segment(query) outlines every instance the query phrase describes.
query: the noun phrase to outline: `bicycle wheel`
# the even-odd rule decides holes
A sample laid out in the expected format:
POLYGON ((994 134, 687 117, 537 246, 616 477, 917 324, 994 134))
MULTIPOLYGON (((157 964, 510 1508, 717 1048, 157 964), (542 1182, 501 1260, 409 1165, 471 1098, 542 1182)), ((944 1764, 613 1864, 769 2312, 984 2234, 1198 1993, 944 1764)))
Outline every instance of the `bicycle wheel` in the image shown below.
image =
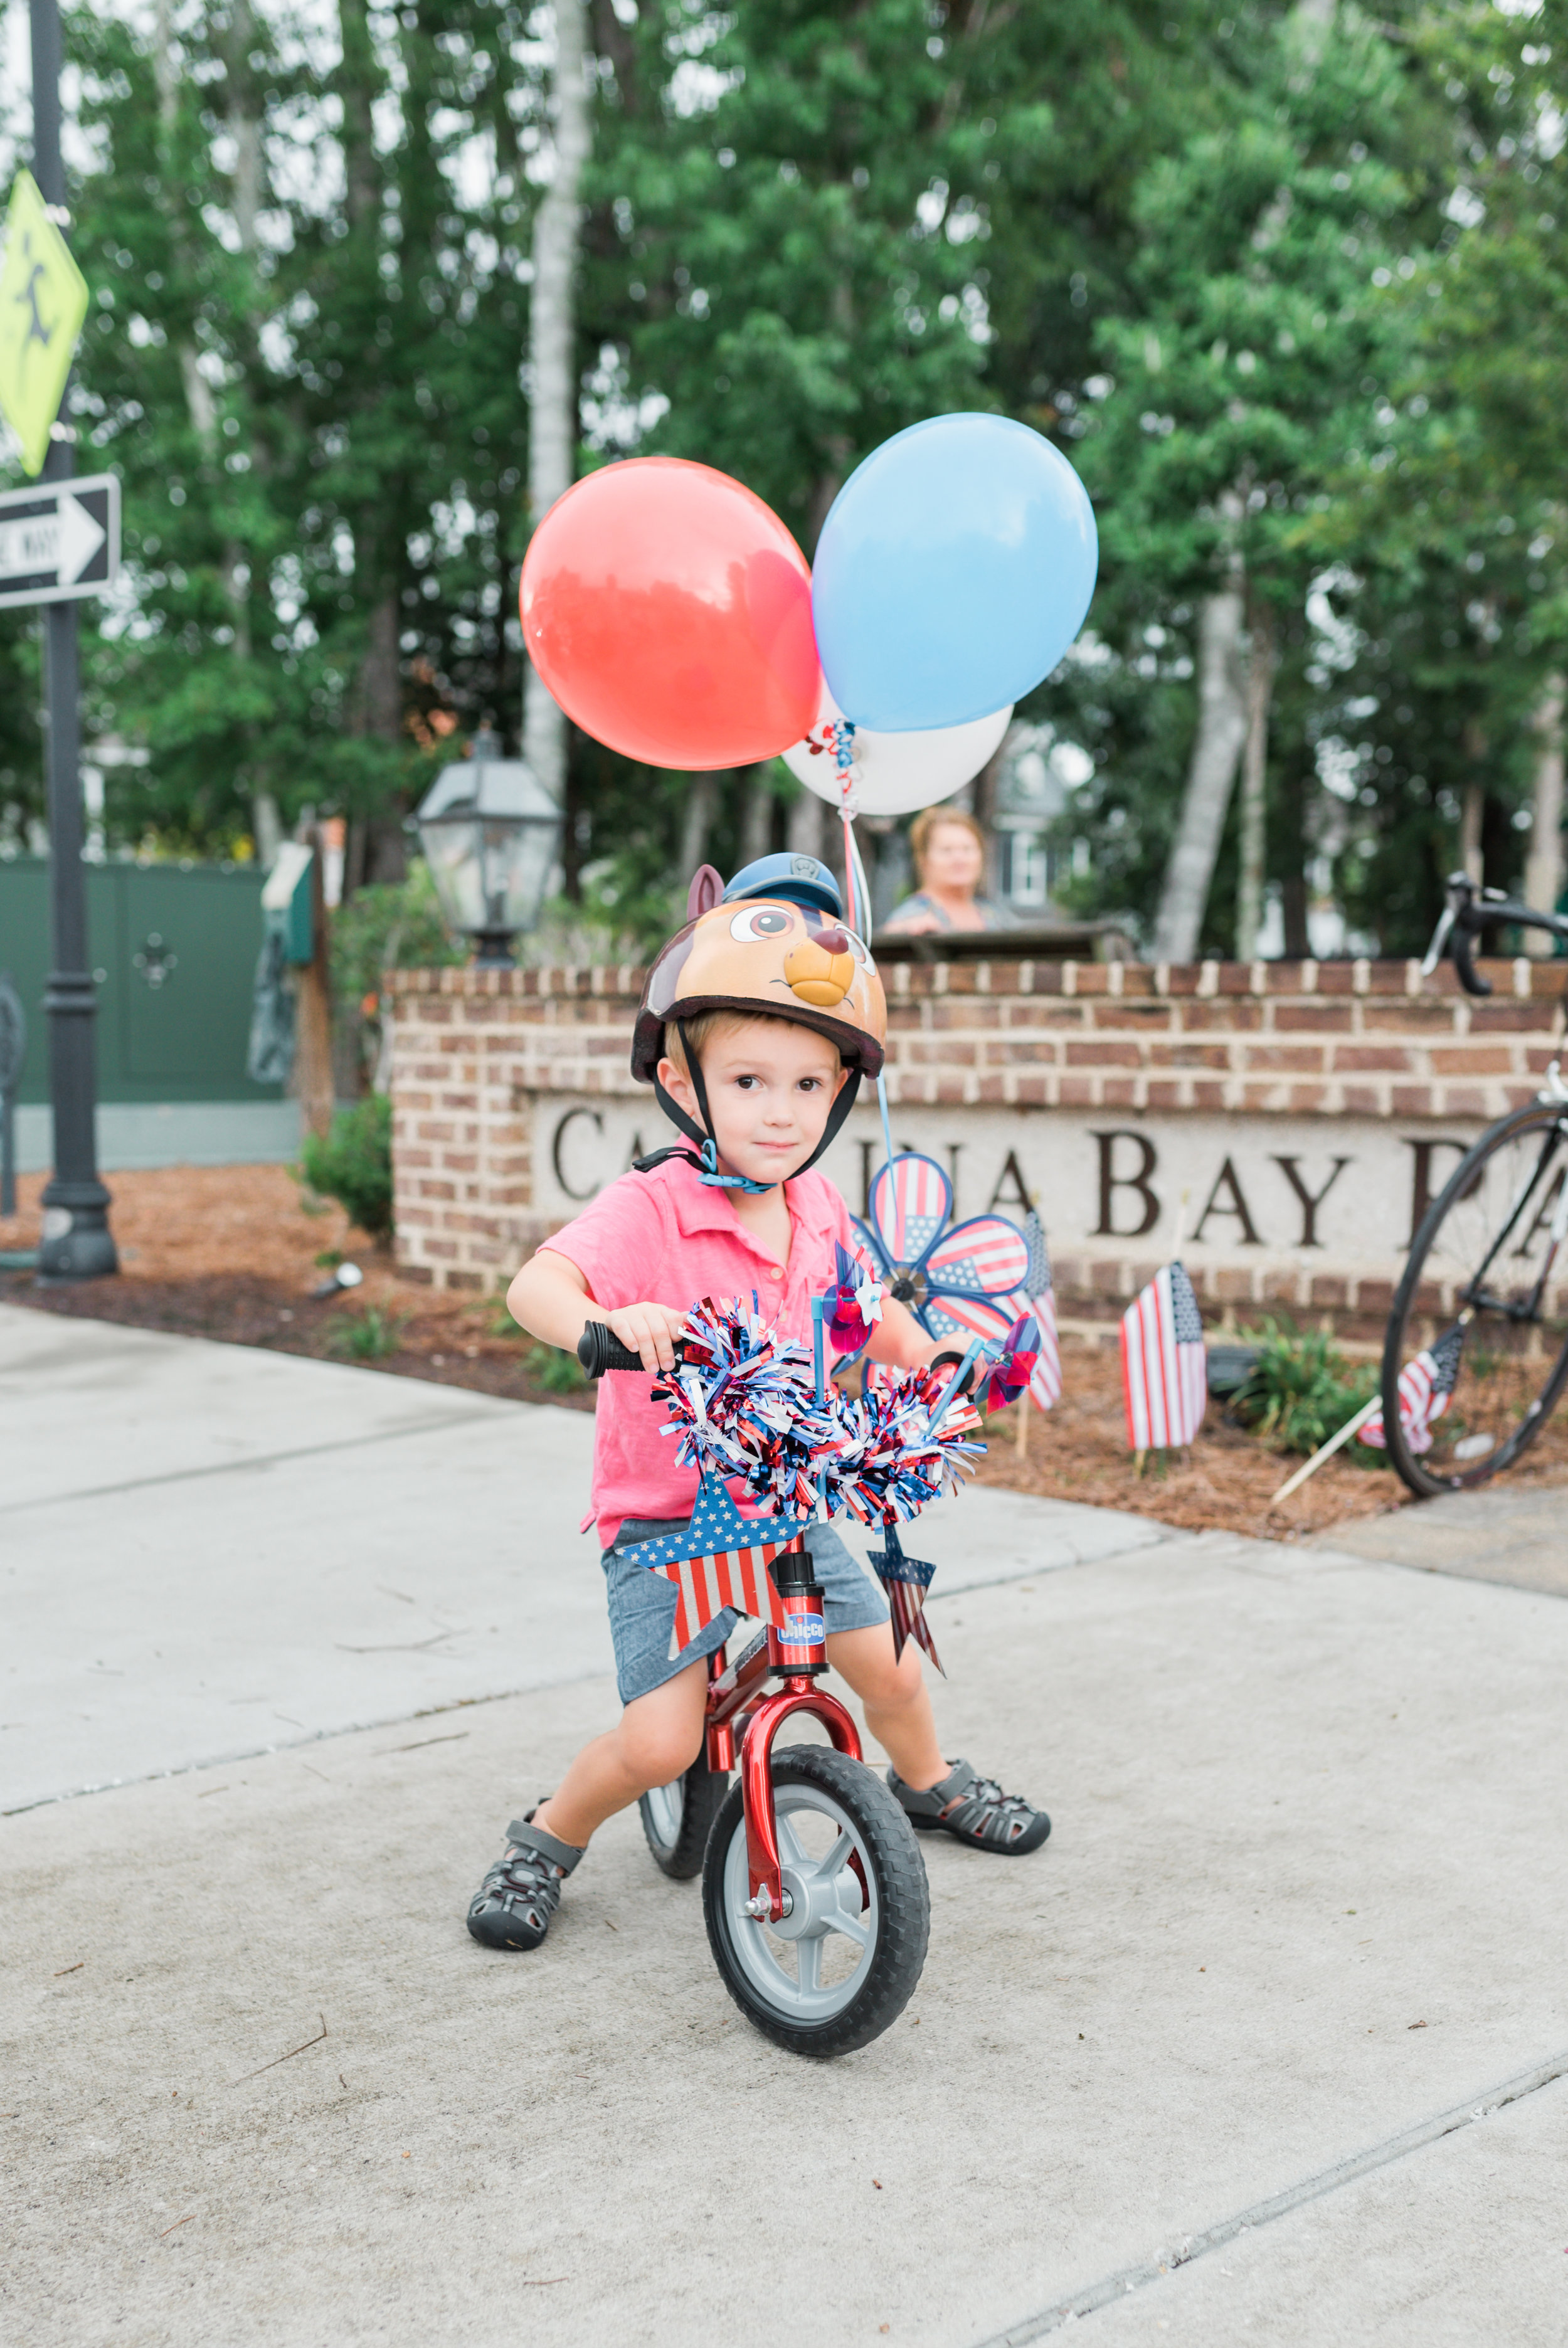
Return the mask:
POLYGON ((1382 1370, 1383 1415, 1390 1461, 1411 1491, 1424 1497, 1476 1486, 1511 1464, 1539 1435, 1568 1379, 1568 1251, 1562 1247, 1568 1220, 1568 1107, 1538 1101, 1497 1122, 1464 1157, 1418 1230, 1390 1314, 1382 1370), (1432 1362, 1439 1370, 1430 1416, 1419 1405, 1432 1362))
POLYGON ((700 1873, 708 1836, 729 1786, 728 1773, 709 1771, 703 1754, 682 1776, 639 1797, 639 1810, 645 1838, 656 1864, 668 1877, 688 1880, 700 1873))
POLYGON ((734 2001, 762 2033, 787 2051, 823 2058, 854 2050, 880 2035, 902 2012, 921 1976, 929 1935, 929 1894, 923 1862, 909 1821, 892 1794, 866 1766, 830 1749, 808 1746, 777 1752, 771 1768, 783 1880, 791 1900, 790 1915, 767 1925, 745 1912, 750 1893, 741 1787, 734 1786, 713 1828, 704 1868, 704 1909, 714 1959, 734 2001))

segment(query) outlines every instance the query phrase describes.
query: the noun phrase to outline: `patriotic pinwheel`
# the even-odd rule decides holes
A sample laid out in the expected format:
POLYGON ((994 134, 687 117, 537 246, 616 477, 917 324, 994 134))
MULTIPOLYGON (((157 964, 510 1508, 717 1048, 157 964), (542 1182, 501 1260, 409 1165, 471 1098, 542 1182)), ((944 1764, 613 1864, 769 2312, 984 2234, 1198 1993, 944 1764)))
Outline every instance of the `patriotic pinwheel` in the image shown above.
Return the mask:
POLYGON ((1037 1356, 1027 1387, 1031 1398, 1040 1408, 1049 1408, 1060 1395, 1061 1383, 1053 1290, 1043 1227, 1031 1210, 1024 1231, 1000 1215, 989 1214, 952 1224, 953 1192, 947 1177, 934 1160, 906 1152, 886 1161, 871 1184, 868 1220, 856 1225, 893 1297, 906 1304, 932 1337, 961 1343, 975 1335, 1003 1344, 1020 1316, 1032 1316, 1039 1332, 1037 1356))
POLYGON ((851 1358, 869 1342, 873 1325, 882 1318, 882 1284, 872 1269, 861 1256, 851 1257, 841 1243, 836 1242, 836 1279, 824 1296, 824 1323, 835 1352, 851 1358))
POLYGON ((989 1366, 983 1385, 983 1405, 987 1411, 996 1411, 1010 1406, 1031 1382, 1040 1357, 1040 1330, 1032 1314, 1020 1316, 1007 1332, 1001 1357, 989 1366))

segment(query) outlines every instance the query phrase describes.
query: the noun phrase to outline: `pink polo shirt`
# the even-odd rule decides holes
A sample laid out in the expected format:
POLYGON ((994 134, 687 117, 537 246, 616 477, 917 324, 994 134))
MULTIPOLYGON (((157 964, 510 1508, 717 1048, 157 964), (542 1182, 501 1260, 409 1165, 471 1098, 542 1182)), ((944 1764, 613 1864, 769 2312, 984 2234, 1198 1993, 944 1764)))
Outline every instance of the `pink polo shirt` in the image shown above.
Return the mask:
MULTIPOLYGON (((573 1262, 587 1280, 591 1299, 609 1312, 649 1301, 684 1311, 702 1298, 757 1295, 761 1311, 787 1334, 811 1343, 810 1297, 827 1285, 836 1271, 834 1242, 853 1243, 850 1215, 840 1192, 820 1172, 807 1171, 783 1185, 791 1224, 788 1265, 779 1265, 740 1222, 727 1191, 704 1187, 694 1167, 672 1159, 645 1176, 631 1170, 603 1189, 583 1213, 542 1243, 573 1262)), ((603 1547, 611 1547, 625 1518, 685 1518, 696 1504, 697 1472, 675 1462, 676 1439, 660 1435, 665 1407, 651 1401, 649 1378, 611 1374, 603 1380, 598 1393, 591 1510, 603 1547)))

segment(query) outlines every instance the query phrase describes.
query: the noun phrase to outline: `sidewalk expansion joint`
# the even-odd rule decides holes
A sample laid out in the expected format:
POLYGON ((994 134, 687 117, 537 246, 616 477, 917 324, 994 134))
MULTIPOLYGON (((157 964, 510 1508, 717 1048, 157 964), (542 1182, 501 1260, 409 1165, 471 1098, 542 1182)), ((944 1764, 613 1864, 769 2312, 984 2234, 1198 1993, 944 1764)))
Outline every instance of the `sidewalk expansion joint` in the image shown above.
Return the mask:
POLYGON ((1553 2057, 1455 2106, 1240 2212, 1231 2218, 1161 2251, 1145 2262, 1116 2271, 979 2343, 977 2348, 1020 2348, 1161 2280, 1201 2257, 1361 2178, 1469 2127, 1568 2075, 1568 2048, 1553 2057))
POLYGON ((469 1415, 459 1410, 351 1437, 181 1469, 105 1486, 46 1494, 0 1506, 0 1517, 39 1509, 124 1495, 163 1486, 255 1470, 294 1461, 450 1429, 480 1419, 483 1414, 469 1415))
POLYGON ((262 1759, 283 1757, 344 1737, 377 1733, 449 1714, 611 1678, 611 1671, 602 1666, 588 1671, 472 1696, 459 1696, 417 1710, 315 1729, 290 1740, 253 1746, 204 1756, 131 1776, 72 1787, 0 1808, 0 1819, 23 1816, 44 1807, 262 1759))

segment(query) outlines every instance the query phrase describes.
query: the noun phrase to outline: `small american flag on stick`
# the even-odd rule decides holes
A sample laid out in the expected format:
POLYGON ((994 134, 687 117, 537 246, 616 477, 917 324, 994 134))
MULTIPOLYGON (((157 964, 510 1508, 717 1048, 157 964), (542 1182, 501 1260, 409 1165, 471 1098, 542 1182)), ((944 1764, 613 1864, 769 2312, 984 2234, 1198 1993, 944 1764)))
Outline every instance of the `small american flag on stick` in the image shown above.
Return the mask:
POLYGON ((1030 1259, 1026 1295, 1039 1331, 1039 1353, 1029 1387, 1029 1395, 1040 1408, 1050 1408, 1060 1396, 1062 1379, 1053 1280, 1045 1231, 1037 1210, 1029 1210, 1022 1231, 1030 1259))
MULTIPOLYGON (((1431 1426, 1447 1408, 1457 1381, 1466 1331, 1457 1324, 1430 1348, 1423 1350, 1401 1370, 1398 1383, 1398 1413, 1408 1450, 1413 1455, 1422 1454, 1432 1447, 1431 1426)), ((1370 1447, 1387 1448, 1387 1432, 1383 1411, 1377 1411, 1361 1427, 1357 1440, 1370 1447)))
POLYGON ((1191 1281, 1179 1262, 1162 1269, 1126 1311, 1120 1323, 1120 1349, 1129 1442, 1136 1452, 1191 1444, 1202 1421, 1207 1399, 1206 1354, 1202 1323, 1191 1281))

